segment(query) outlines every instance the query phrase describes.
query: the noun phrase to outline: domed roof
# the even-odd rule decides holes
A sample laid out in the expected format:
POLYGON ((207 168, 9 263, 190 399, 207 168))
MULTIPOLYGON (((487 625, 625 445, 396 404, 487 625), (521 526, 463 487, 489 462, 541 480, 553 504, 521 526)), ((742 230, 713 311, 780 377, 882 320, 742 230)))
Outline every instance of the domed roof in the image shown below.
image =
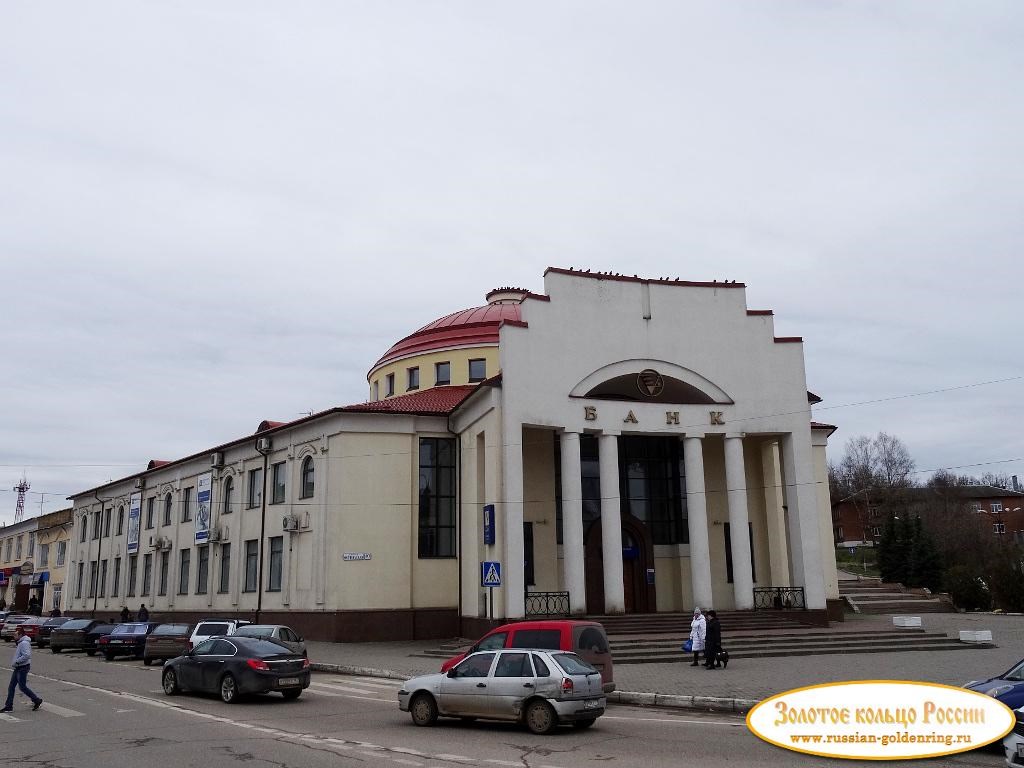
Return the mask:
POLYGON ((435 320, 394 344, 374 365, 372 370, 398 359, 439 350, 497 344, 501 322, 521 320, 519 301, 512 303, 491 303, 485 306, 462 310, 435 320))

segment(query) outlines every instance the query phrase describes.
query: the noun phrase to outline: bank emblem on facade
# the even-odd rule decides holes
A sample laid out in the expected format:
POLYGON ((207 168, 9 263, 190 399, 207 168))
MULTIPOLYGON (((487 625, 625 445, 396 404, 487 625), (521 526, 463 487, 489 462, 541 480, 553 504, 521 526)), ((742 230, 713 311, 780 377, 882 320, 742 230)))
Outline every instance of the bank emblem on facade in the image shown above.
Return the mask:
POLYGON ((642 395, 649 397, 656 397, 661 394, 664 389, 664 381, 660 373, 652 369, 643 369, 637 376, 637 386, 642 395))

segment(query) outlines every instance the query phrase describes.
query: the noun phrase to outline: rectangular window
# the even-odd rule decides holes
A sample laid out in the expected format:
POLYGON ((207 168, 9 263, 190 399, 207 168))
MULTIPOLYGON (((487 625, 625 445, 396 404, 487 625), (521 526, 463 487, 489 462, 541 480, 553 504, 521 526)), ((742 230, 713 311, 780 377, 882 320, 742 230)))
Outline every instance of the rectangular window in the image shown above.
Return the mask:
POLYGON ((76 590, 75 598, 82 598, 82 587, 84 576, 84 563, 79 562, 77 567, 76 590))
POLYGON ((468 364, 469 368, 469 382, 478 382, 483 381, 486 377, 486 359, 470 359, 468 364))
POLYGON ((871 533, 873 538, 879 538, 881 535, 881 527, 877 526, 873 526, 871 529, 871 533))
POLYGON ((261 505, 263 485, 263 469, 256 469, 250 470, 248 476, 248 485, 247 508, 255 508, 261 505))
POLYGON ((395 391, 395 378, 393 373, 389 373, 386 377, 386 396, 390 396, 394 395, 395 391))
POLYGON ((420 480, 419 501, 418 551, 420 558, 455 557, 455 440, 448 438, 421 438, 419 449, 419 476, 420 480))
POLYGON ((152 582, 152 554, 145 554, 143 557, 143 579, 141 591, 142 596, 150 595, 152 582))
POLYGON ((49 563, 49 544, 41 544, 40 547, 40 567, 48 567, 49 563))
POLYGON ((840 542, 844 540, 844 532, 842 526, 838 526, 836 529, 836 542, 840 542))
POLYGON ((208 545, 197 548, 198 559, 197 582, 196 594, 206 594, 208 590, 209 552, 210 548, 208 545))
POLYGON ((62 608, 61 607, 63 583, 58 583, 53 585, 52 592, 52 602, 53 608, 58 609, 62 608))
POLYGON ((65 562, 66 555, 67 541, 61 541, 57 543, 57 551, 56 566, 63 566, 65 562))
POLYGON ((994 513, 998 513, 1003 511, 1003 506, 1002 502, 991 502, 991 511, 994 513))
POLYGON ((271 537, 269 541, 270 546, 269 555, 269 570, 268 591, 281 591, 282 585, 283 537, 280 536, 276 537, 271 537))
POLYGON ((190 562, 191 550, 186 548, 180 551, 179 583, 178 588, 178 594, 183 595, 188 594, 188 590, 190 577, 190 562))
POLYGON ((272 464, 272 504, 277 504, 285 502, 286 488, 285 480, 286 476, 286 467, 285 462, 272 464))
POLYGON ((145 525, 146 529, 153 529, 154 527, 155 497, 150 497, 147 501, 146 521, 145 525))
POLYGON ((220 545, 220 568, 218 593, 228 593, 230 585, 230 573, 231 547, 230 543, 225 543, 220 545))
POLYGON ((379 389, 379 380, 375 380, 373 383, 373 400, 377 402, 380 398, 379 389))
POLYGON ((128 574, 126 589, 126 595, 130 597, 135 595, 135 586, 137 575, 137 555, 129 555, 128 574))
POLYGON ((158 595, 166 595, 167 593, 169 565, 169 551, 163 551, 160 555, 160 565, 158 591, 158 595))
MULTIPOLYGON (((81 519, 80 542, 84 543, 87 538, 88 515, 83 515, 81 519)), ((8 547, 7 560, 10 560, 10 540, 8 540, 8 547)))
POLYGON ((27 555, 28 559, 33 559, 35 550, 35 533, 31 531, 28 535, 28 544, 27 555))
POLYGON ((993 523, 993 530, 994 534, 1005 534, 1005 524, 1000 522, 1001 523, 993 523))
POLYGON ((101 510, 94 513, 93 532, 92 540, 97 540, 101 538, 102 514, 102 510, 101 510))
POLYGON ((449 385, 451 382, 451 363, 446 361, 435 363, 435 385, 449 385))
MULTIPOLYGON (((5 560, 9 562, 11 559, 13 540, 13 538, 8 538, 6 541, 6 551, 5 560)), ((83 531, 81 539, 84 543, 85 539, 85 518, 83 518, 83 526, 82 531, 83 531)))
POLYGON ((98 561, 90 561, 90 573, 88 593, 87 596, 91 598, 96 596, 97 581, 98 575, 98 561))
POLYGON ((113 581, 111 587, 111 596, 114 597, 118 596, 119 590, 119 585, 121 566, 121 558, 117 556, 114 560, 113 581))
POLYGON ((247 540, 245 543, 245 571, 244 592, 250 592, 256 591, 258 583, 258 544, 257 540, 247 540))
POLYGON ((183 489, 182 496, 182 513, 181 522, 187 522, 192 520, 192 487, 183 489))
POLYGON ((408 369, 407 370, 407 390, 415 390, 419 388, 419 367, 413 367, 408 369))
POLYGON ((16 540, 16 559, 22 559, 23 543, 23 536, 19 535, 16 540))
POLYGON ((173 505, 172 496, 169 492, 165 497, 164 502, 163 525, 168 527, 171 523, 172 517, 172 509, 173 505))
POLYGON ((112 508, 108 508, 104 510, 104 518, 103 537, 109 537, 111 533, 112 512, 112 508))
POLYGON ((103 559, 100 564, 100 573, 98 587, 98 597, 105 597, 108 571, 108 559, 103 559))
POLYGON ((120 536, 123 535, 124 515, 124 507, 120 506, 118 510, 117 521, 117 526, 116 535, 120 536))

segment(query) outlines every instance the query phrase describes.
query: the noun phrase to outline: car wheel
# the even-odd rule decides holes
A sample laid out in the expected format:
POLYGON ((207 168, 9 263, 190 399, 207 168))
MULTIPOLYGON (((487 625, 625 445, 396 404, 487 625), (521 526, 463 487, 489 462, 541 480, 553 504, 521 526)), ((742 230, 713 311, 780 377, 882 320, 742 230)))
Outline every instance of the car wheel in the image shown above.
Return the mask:
POLYGON ((229 704, 236 702, 238 695, 237 686, 235 678, 229 672, 222 677, 219 690, 222 701, 229 704))
POLYGON ((150 657, 143 657, 143 662, 145 666, 151 666, 153 659, 150 657))
POLYGON ((301 694, 302 690, 300 689, 291 689, 282 691, 282 694, 285 700, 294 700, 299 698, 301 694))
POLYGON ((596 718, 590 718, 573 722, 573 727, 578 730, 584 730, 593 726, 596 721, 596 718))
POLYGON ((104 657, 107 662, 109 662, 113 661, 114 657, 112 654, 104 654, 104 657))
POLYGON ((62 651, 60 647, 51 646, 51 652, 54 654, 58 654, 62 651))
POLYGON ((176 695, 180 690, 177 682, 175 670, 171 669, 166 669, 162 676, 162 686, 163 690, 166 695, 176 695))
POLYGON ((87 656, 91 657, 95 656, 96 652, 95 650, 87 650, 86 652, 87 656))
POLYGON ((535 700, 529 704, 525 712, 525 721, 527 726, 532 733, 540 735, 544 735, 550 733, 557 725, 557 717, 553 709, 547 702, 540 700, 535 700))
POLYGON ((438 711, 437 706, 432 696, 426 693, 420 693, 415 696, 410 706, 410 712, 413 723, 418 726, 428 726, 432 725, 436 722, 438 715, 438 711))

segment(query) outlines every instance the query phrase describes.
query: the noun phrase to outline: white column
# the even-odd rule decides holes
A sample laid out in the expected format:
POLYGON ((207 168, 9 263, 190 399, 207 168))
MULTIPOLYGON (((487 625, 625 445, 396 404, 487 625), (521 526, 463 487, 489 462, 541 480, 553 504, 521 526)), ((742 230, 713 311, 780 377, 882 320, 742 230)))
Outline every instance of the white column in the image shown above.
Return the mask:
POLYGON ((580 449, 580 434, 571 432, 563 432, 560 437, 561 470, 563 579, 570 596, 570 610, 572 614, 584 614, 586 610, 584 535, 582 517, 583 510, 580 449))
POLYGON ((738 435, 725 435, 725 459, 727 496, 735 605, 738 610, 749 610, 753 608, 753 587, 744 455, 742 437, 738 435))
POLYGON ((689 544, 693 597, 695 606, 713 606, 713 600, 709 541, 707 525, 707 508, 705 488, 703 454, 703 437, 687 436, 684 440, 684 461, 688 518, 689 544))
POLYGON ((761 443, 761 460, 770 566, 770 587, 781 587, 790 586, 789 560, 783 504, 782 484, 778 442, 772 440, 761 443))
POLYGON ((810 609, 826 609, 826 602, 824 578, 817 520, 817 494, 814 482, 813 460, 810 441, 809 425, 804 432, 785 434, 782 439, 783 469, 786 486, 790 540, 793 551, 793 566, 794 586, 803 586, 806 607, 810 609))
POLYGON ((622 614, 625 610, 623 578, 621 522, 619 483, 618 444, 616 435, 602 434, 599 438, 599 462, 601 497, 602 547, 604 571, 605 614, 622 614))
POLYGON ((502 453, 503 475, 503 494, 501 514, 504 522, 505 550, 502 576, 505 619, 525 618, 525 549, 523 529, 524 507, 524 485, 522 431, 521 425, 515 423, 511 429, 506 428, 502 453))

